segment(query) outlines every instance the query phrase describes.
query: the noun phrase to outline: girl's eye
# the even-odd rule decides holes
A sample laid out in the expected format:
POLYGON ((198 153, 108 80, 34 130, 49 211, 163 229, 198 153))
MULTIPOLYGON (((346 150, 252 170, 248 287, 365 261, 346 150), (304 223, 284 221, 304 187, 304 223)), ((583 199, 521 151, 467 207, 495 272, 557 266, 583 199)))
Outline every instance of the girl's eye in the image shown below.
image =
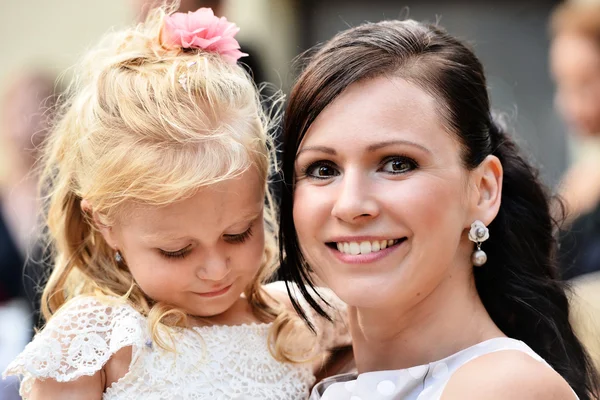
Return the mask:
POLYGON ((385 160, 381 169, 383 171, 392 174, 400 174, 409 172, 417 168, 417 163, 413 160, 407 157, 403 157, 395 156, 396 157, 391 157, 385 160))
POLYGON ((334 165, 323 161, 319 161, 312 164, 306 168, 305 173, 306 176, 317 179, 327 179, 334 176, 338 176, 339 172, 334 165))
POLYGON ((243 243, 247 240, 252 236, 252 225, 249 229, 244 232, 240 234, 230 235, 224 235, 225 240, 229 243, 235 244, 239 244, 243 243))
POLYGON ((166 258, 172 259, 173 258, 184 258, 188 255, 190 251, 190 247, 188 246, 184 248, 173 252, 166 251, 161 249, 159 249, 160 254, 166 258))

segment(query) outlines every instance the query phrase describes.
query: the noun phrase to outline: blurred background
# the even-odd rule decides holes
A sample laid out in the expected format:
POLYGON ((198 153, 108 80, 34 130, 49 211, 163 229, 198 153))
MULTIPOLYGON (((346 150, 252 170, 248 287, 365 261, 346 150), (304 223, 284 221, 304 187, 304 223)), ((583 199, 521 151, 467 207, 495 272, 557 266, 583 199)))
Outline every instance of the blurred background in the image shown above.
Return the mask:
MULTIPOLYGON (((257 82, 267 82, 287 93, 299 69, 293 60, 310 47, 331 37, 339 31, 366 21, 409 18, 438 23, 454 35, 469 42, 485 66, 493 107, 500 113, 549 186, 565 197, 568 215, 560 234, 561 273, 564 279, 573 279, 575 306, 574 321, 600 366, 600 180, 600 45, 600 0, 569 0, 565 2, 546 0, 475 0, 181 0, 181 11, 194 10, 201 6, 212 7, 217 15, 223 15, 240 26, 239 40, 243 50, 252 56, 241 60, 249 66, 257 82)), ((153 0, 1 0, 0 5, 0 226, 0 373, 31 337, 33 326, 38 323, 35 289, 41 267, 34 262, 44 253, 38 239, 38 203, 36 197, 34 164, 37 156, 36 147, 43 141, 56 97, 70 80, 69 67, 108 30, 122 27, 140 19, 153 4, 153 0)), ((0 381, 0 400, 18 399, 15 382, 0 381)))
MULTIPOLYGON (((542 174, 547 183, 556 185, 567 164, 568 152, 564 134, 565 128, 553 108, 553 88, 548 65, 548 17, 557 2, 547 0, 515 1, 499 0, 477 1, 419 0, 230 0, 222 2, 222 13, 242 28, 238 36, 247 49, 260 63, 264 79, 287 91, 294 78, 291 59, 314 44, 329 38, 339 30, 367 21, 406 17, 440 23, 452 33, 471 42, 486 67, 494 108, 506 114, 513 129, 517 132, 542 168, 542 174)), ((0 3, 0 40, 3 52, 0 68, 0 93, 24 70, 39 69, 58 75, 75 62, 80 54, 111 27, 120 27, 136 19, 149 2, 130 0, 79 1, 75 0, 5 0, 0 3)))

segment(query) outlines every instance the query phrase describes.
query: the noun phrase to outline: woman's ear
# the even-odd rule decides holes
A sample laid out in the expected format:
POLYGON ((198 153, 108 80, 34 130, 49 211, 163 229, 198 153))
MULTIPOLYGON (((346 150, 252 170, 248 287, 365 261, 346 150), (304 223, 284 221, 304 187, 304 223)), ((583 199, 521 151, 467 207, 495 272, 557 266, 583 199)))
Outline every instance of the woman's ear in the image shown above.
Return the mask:
POLYGON ((468 227, 474 220, 481 220, 486 226, 490 224, 497 215, 501 204, 503 177, 503 168, 499 159, 493 155, 488 155, 476 169, 472 171, 471 182, 471 204, 470 221, 466 221, 468 227))
POLYGON ((94 211, 93 207, 89 201, 85 199, 81 199, 81 209, 83 213, 88 215, 92 217, 93 225, 98 229, 109 246, 116 250, 118 249, 115 235, 112 227, 101 222, 97 212, 94 211))

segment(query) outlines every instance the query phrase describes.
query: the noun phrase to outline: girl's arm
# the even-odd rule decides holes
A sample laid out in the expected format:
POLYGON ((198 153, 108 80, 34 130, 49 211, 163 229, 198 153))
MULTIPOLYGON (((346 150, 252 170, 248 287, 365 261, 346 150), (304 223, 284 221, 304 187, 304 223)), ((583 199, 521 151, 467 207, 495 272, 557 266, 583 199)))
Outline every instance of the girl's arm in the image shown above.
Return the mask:
POLYGON ((31 391, 28 399, 33 400, 79 400, 83 399, 90 400, 101 400, 104 389, 104 374, 102 370, 91 376, 84 376, 69 382, 59 382, 53 379, 37 380, 33 383, 31 391))

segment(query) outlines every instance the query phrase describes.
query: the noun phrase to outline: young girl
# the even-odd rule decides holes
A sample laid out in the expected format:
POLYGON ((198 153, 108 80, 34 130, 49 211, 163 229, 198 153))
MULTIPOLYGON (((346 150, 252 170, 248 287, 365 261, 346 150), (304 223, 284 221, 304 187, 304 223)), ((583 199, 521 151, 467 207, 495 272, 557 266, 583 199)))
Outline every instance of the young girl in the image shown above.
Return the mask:
MULTIPOLYGON (((283 287, 261 285, 273 273, 276 256, 273 217, 267 187, 270 162, 268 131, 257 92, 249 77, 236 62, 242 54, 234 37, 238 29, 224 18, 216 18, 209 8, 183 15, 158 8, 141 26, 109 35, 83 61, 72 87, 72 93, 48 142, 42 184, 51 191, 47 197, 47 224, 56 254, 54 268, 43 294, 43 311, 49 323, 9 367, 4 375, 24 375, 20 392, 25 399, 91 398, 104 399, 304 399, 314 381, 313 368, 327 349, 349 342, 340 313, 333 325, 312 313, 317 336, 310 333, 292 312, 283 287)), ((336 298, 323 291, 323 299, 334 306, 336 298)))

